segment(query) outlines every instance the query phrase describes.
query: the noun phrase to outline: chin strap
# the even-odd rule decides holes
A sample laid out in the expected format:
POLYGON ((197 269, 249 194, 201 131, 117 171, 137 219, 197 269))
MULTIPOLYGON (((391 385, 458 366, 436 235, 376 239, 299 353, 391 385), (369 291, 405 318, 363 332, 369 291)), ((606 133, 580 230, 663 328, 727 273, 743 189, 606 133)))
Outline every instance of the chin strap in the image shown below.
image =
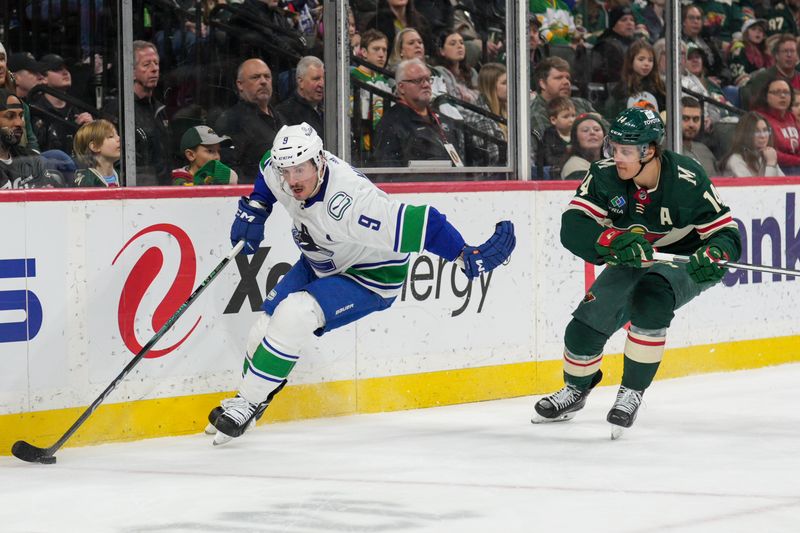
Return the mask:
POLYGON ((649 160, 645 161, 644 162, 641 158, 639 161, 640 167, 639 171, 630 179, 634 179, 639 176, 644 169, 646 165, 653 161, 655 158, 655 153, 649 160))

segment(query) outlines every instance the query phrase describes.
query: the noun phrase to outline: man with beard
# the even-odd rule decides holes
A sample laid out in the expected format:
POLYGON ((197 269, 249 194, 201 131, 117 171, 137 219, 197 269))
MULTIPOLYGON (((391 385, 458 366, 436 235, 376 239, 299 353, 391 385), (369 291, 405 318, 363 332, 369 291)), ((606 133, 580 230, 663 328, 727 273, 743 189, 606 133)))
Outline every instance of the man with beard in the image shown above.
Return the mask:
POLYGON ((716 163, 716 159, 710 149, 703 143, 697 140, 701 127, 701 105, 698 100, 690 96, 684 96, 681 101, 682 107, 681 115, 682 125, 682 155, 690 157, 701 164, 707 175, 714 176, 718 174, 716 163))
POLYGON ((230 136, 233 141, 233 148, 223 149, 222 160, 234 169, 238 175, 240 183, 253 183, 258 174, 260 160, 271 148, 276 132, 286 123, 281 115, 277 113, 271 104, 273 89, 273 80, 271 71, 265 62, 257 58, 245 60, 238 68, 236 82, 240 100, 220 116, 216 123, 216 130, 222 134, 230 136))
POLYGON ((44 159, 20 145, 25 124, 23 104, 17 96, 8 92, 4 89, 0 89, 0 189, 16 189, 50 187, 62 186, 46 171, 44 159))

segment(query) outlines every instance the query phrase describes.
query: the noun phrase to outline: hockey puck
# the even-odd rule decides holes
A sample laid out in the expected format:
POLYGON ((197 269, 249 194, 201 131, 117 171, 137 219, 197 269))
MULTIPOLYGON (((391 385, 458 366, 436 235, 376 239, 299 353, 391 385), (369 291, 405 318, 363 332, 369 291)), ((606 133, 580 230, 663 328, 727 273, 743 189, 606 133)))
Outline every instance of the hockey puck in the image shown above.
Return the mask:
POLYGON ((55 464, 56 462, 56 457, 54 456, 43 456, 39 458, 36 461, 42 464, 55 464))

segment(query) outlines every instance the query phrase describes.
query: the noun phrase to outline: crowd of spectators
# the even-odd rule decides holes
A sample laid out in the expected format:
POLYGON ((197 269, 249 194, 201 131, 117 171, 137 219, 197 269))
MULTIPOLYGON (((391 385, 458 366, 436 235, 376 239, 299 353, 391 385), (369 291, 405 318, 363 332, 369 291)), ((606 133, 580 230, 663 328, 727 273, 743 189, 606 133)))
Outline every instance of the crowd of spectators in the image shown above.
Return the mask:
MULTIPOLYGON (((136 185, 197 185, 253 182, 280 126, 307 122, 324 138, 326 116, 323 7, 321 0, 147 1, 138 13, 133 51, 136 185)), ((495 0, 349 0, 348 31, 352 54, 350 107, 352 161, 364 167, 433 166, 496 167, 508 164, 508 80, 506 69, 505 1, 495 0)), ((797 31, 800 20, 800 0, 683 1, 681 12, 681 108, 669 116, 681 119, 684 153, 698 160, 711 175, 790 174, 800 171, 800 80, 797 31)), ((665 0, 529 0, 531 165, 535 179, 575 179, 602 155, 602 138, 609 122, 624 108, 641 105, 657 111, 666 119, 665 0)), ((77 68, 106 69, 114 65, 82 39, 75 58, 46 52, 37 59, 30 51, 0 49, 0 160, 0 188, 44 186, 119 186, 126 183, 120 169, 119 98, 112 90, 97 102, 72 85, 77 68)), ((96 23, 82 14, 81 27, 96 23)))

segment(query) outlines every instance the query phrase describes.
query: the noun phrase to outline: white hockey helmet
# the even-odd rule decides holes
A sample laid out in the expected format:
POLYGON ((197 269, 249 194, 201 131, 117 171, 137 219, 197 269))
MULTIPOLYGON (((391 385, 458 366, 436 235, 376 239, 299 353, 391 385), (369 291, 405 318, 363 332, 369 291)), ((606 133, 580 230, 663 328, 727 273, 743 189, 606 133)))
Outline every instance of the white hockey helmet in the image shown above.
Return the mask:
POLYGON ((309 160, 313 161, 318 170, 323 169, 323 142, 313 127, 304 122, 298 125, 283 126, 276 134, 271 152, 272 164, 279 169, 295 166, 309 160))

